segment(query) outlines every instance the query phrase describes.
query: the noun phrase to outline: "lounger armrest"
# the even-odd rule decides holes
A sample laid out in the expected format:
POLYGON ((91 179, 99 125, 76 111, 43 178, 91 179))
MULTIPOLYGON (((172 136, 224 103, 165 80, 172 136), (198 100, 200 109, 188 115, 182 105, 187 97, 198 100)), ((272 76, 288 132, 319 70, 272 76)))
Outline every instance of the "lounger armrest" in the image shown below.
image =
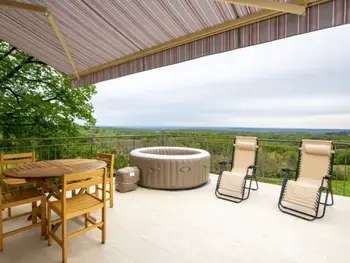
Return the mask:
POLYGON ((292 172, 296 172, 296 170, 289 168, 282 168, 282 172, 286 173, 285 174, 285 175, 283 179, 283 184, 287 184, 285 183, 289 180, 292 173, 292 172))
POLYGON ((232 161, 228 161, 224 160, 226 161, 219 161, 220 171, 220 176, 226 169, 226 165, 230 165, 231 170, 232 168, 233 163, 232 161))
POLYGON ((327 189, 329 185, 330 183, 331 185, 332 175, 326 174, 328 175, 325 175, 322 179, 321 186, 321 190, 324 189, 322 190, 327 190, 327 189), (326 187, 324 181, 327 180, 327 182, 326 187))
POLYGON ((332 179, 333 176, 328 174, 324 176, 324 180, 325 179, 329 180, 332 179))
POLYGON ((246 176, 247 178, 251 178, 255 176, 255 172, 256 172, 257 165, 250 165, 249 167, 248 165, 246 176), (249 170, 251 169, 253 170, 251 175, 249 175, 249 170))
POLYGON ((225 165, 228 164, 232 165, 232 161, 229 161, 225 160, 223 161, 219 161, 220 166, 221 165, 225 165))
POLYGON ((282 168, 282 172, 291 173, 292 172, 296 172, 296 170, 295 169, 287 168, 282 168))
POLYGON ((255 172, 257 167, 257 165, 250 165, 249 167, 248 165, 247 172, 248 175, 248 172, 251 168, 253 171, 254 172, 255 172))

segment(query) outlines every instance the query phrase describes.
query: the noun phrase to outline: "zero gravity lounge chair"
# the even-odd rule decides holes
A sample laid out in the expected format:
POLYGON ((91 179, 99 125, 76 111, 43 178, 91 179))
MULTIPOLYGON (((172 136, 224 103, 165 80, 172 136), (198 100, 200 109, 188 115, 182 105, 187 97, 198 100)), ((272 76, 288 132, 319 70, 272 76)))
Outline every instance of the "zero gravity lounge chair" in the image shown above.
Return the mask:
POLYGON ((325 215, 326 207, 334 204, 331 184, 331 180, 334 154, 334 146, 331 141, 315 140, 302 140, 299 149, 298 165, 297 170, 294 170, 287 168, 282 169, 286 174, 283 181, 278 206, 282 212, 293 215, 300 218, 311 221, 316 219, 321 218, 325 215), (290 179, 292 172, 296 172, 296 177, 295 181, 290 179), (322 191, 325 191, 324 203, 321 199, 322 191), (327 204, 329 193, 331 198, 331 202, 327 204))
POLYGON ((249 198, 250 190, 258 190, 258 183, 256 179, 256 170, 258 150, 258 141, 256 137, 249 137, 237 136, 234 141, 233 148, 232 161, 225 161, 219 162, 221 168, 216 188, 215 193, 218 198, 238 203, 249 198), (230 165, 232 171, 225 171, 226 165, 230 165), (252 189, 252 181, 255 180, 256 187, 252 189))

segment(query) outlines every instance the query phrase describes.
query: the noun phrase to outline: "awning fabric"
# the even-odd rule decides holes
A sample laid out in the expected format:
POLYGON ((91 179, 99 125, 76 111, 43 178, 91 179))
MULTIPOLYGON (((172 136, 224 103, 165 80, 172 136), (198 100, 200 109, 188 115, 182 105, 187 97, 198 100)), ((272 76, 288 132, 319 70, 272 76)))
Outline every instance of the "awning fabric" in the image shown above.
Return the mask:
POLYGON ((291 14, 285 14, 213 0, 158 0, 150 1, 132 0, 78 1, 68 0, 64 1, 50 0, 28 0, 23 2, 46 6, 55 19, 58 27, 64 37, 80 77, 78 80, 58 39, 47 20, 42 14, 4 7, 0 7, 0 38, 25 51, 42 61, 70 76, 72 80, 72 87, 78 87, 85 86, 106 80, 120 77, 209 55, 236 49, 343 24, 350 23, 350 0, 310 1, 313 5, 306 9, 306 14, 302 16, 291 14), (192 41, 186 41, 187 36, 192 36, 204 30, 210 30, 237 21, 242 21, 241 25, 223 28, 222 32, 216 34, 200 37, 192 41), (185 39, 182 44, 174 46, 171 42, 180 39, 185 39), (166 44, 159 52, 151 52, 166 44), (149 49, 150 52, 142 54, 149 49))

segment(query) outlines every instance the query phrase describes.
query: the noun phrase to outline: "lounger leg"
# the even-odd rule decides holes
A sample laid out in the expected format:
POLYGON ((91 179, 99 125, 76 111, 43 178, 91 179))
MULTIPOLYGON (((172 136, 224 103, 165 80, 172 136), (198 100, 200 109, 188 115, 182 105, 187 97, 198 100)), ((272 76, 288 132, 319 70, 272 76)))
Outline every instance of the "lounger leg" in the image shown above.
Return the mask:
POLYGON ((254 191, 255 191, 259 189, 258 182, 256 176, 253 176, 253 179, 256 185, 256 187, 254 188, 249 188, 254 191))
POLYGON ((249 177, 245 179, 243 193, 242 199, 244 200, 248 199, 250 195, 250 191, 252 188, 251 189, 252 182, 252 178, 250 177, 249 179, 249 177), (248 181, 249 181, 249 185, 248 187, 246 186, 248 181), (245 198, 246 192, 246 190, 248 190, 247 195, 245 198))
POLYGON ((332 206, 334 203, 333 191, 331 188, 330 193, 331 199, 331 203, 329 204, 326 205, 328 206, 332 206))
POLYGON ((318 210, 321 203, 323 206, 323 210, 321 216, 318 216, 318 212, 317 214, 317 218, 319 219, 324 217, 326 211, 327 205, 328 207, 327 203, 329 194, 330 191, 328 187, 326 191, 326 193, 325 202, 323 203, 320 202, 321 198, 322 191, 320 191, 320 198, 318 206, 318 207, 317 211, 318 210))
POLYGON ((326 188, 327 194, 326 199, 324 203, 322 201, 321 204, 327 206, 332 206, 334 203, 333 191, 330 181, 328 184, 328 188, 326 188), (331 201, 332 202, 328 203, 328 194, 330 194, 330 197, 331 201))
POLYGON ((331 199, 331 203, 328 203, 326 202, 327 207, 328 206, 332 206, 334 203, 333 191, 332 186, 330 181, 329 184, 329 190, 331 199))

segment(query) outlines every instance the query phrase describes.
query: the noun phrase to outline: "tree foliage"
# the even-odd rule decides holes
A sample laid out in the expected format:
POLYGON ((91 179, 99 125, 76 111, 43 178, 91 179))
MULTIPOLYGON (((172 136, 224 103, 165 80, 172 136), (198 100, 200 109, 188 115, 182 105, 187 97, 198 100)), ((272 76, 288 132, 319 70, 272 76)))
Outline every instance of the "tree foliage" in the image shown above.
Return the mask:
POLYGON ((52 137, 75 136, 79 134, 79 126, 76 122, 82 123, 86 127, 95 125, 95 120, 93 116, 93 106, 90 101, 92 97, 96 92, 95 86, 91 86, 79 89, 71 89, 69 80, 65 75, 42 62, 37 60, 32 56, 16 48, 5 42, 0 42, 0 134, 4 138, 47 137, 52 137))

